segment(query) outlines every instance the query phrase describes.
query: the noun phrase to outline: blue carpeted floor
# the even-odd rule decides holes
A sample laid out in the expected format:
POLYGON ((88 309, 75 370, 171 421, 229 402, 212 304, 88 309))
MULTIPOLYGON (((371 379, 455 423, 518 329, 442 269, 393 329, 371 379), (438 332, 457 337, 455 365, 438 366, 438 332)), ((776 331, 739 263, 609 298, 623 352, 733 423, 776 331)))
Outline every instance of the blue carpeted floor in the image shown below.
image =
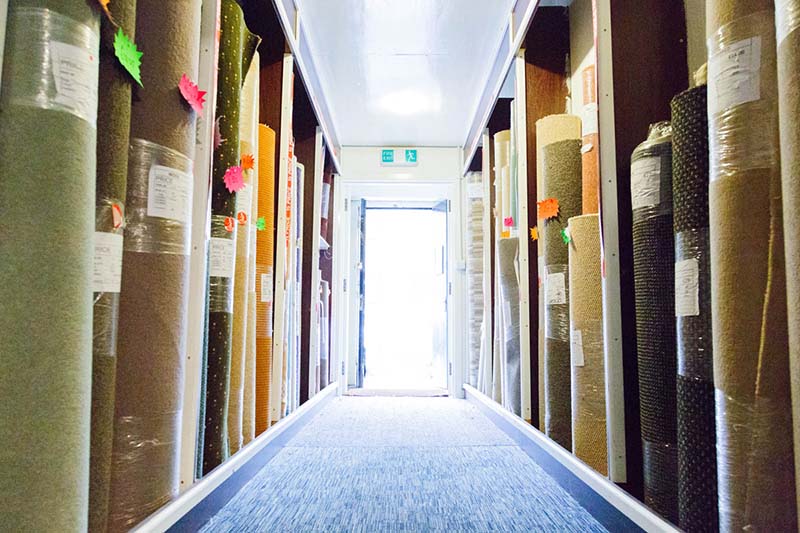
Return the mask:
POLYGON ((606 530, 492 422, 465 401, 442 398, 345 398, 333 400, 272 459, 204 528, 205 532, 451 532, 529 531, 546 532, 602 532, 606 530))

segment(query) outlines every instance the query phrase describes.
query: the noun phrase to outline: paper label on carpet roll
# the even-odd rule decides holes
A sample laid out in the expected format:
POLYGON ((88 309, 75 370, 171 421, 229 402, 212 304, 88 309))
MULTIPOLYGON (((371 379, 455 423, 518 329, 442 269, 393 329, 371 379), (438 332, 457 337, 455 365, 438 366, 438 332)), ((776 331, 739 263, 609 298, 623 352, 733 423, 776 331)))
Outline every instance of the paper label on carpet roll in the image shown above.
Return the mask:
POLYGON ((235 193, 236 206, 235 208, 237 213, 242 212, 246 214, 246 220, 250 220, 253 192, 253 188, 250 184, 246 184, 235 193))
POLYGON ((235 267, 235 240, 225 238, 211 237, 209 247, 209 277, 233 278, 235 267))
POLYGON ((469 183, 467 186, 467 195, 469 199, 477 199, 482 197, 483 193, 483 183, 469 183))
POLYGON ((576 367, 581 367, 585 366, 585 360, 583 348, 582 330, 571 330, 571 351, 572 365, 576 367))
POLYGON ((719 113, 732 107, 760 99, 761 36, 755 36, 731 44, 710 58, 708 66, 709 89, 708 94, 709 111, 713 114, 719 113))
POLYGON ((321 218, 327 221, 329 212, 330 190, 330 183, 322 183, 321 218))
POLYGON ((599 131, 598 116, 598 103, 590 103, 585 105, 582 111, 582 136, 585 136, 598 133, 599 131))
POLYGON ((633 161, 631 169, 631 188, 632 210, 657 205, 660 203, 661 174, 661 158, 657 156, 655 157, 647 157, 633 161))
POLYGON ((273 299, 273 270, 270 266, 267 273, 261 274, 261 280, 260 301, 263 303, 272 303, 273 299))
POLYGON ((551 273, 546 276, 545 281, 545 300, 547 305, 562 305, 567 303, 566 294, 566 281, 564 273, 551 273))
POLYGON ((93 292, 100 293, 120 293, 121 275, 123 251, 123 235, 119 234, 103 232, 94 232, 93 292))
POLYGON ((55 102, 70 110, 76 115, 95 125, 97 117, 99 62, 97 55, 84 48, 52 40, 49 45, 52 71, 56 90, 55 102))
POLYGON ((696 258, 679 261, 675 262, 675 311, 677 317, 694 316, 699 316, 700 312, 699 307, 699 264, 696 258))
POLYGON ((192 189, 193 185, 191 175, 170 167, 159 165, 152 165, 149 174, 147 216, 171 219, 186 223, 190 222, 192 203, 192 189))

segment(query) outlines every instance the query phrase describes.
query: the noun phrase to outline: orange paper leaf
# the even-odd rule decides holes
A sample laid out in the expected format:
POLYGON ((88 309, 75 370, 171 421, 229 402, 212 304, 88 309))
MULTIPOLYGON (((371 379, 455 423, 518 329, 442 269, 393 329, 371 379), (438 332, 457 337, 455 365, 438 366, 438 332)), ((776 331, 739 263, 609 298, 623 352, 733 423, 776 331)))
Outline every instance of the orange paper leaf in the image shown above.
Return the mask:
POLYGON ((237 214, 237 219, 240 225, 245 225, 247 221, 247 216, 245 212, 240 210, 237 214))
POLYGON ((253 154, 243 154, 241 158, 241 165, 244 170, 250 170, 254 169, 255 162, 253 154))
POLYGON ((545 220, 558 217, 559 211, 559 204, 557 199, 553 198, 548 198, 537 203, 538 211, 538 219, 543 219, 545 220))
POLYGON ((97 0, 102 10, 108 19, 112 24, 112 25, 117 26, 116 22, 113 18, 109 9, 110 0, 97 0))
POLYGON ((539 227, 535 226, 531 228, 530 229, 530 235, 532 240, 534 241, 538 240, 538 228, 539 227))
POLYGON ((234 231, 235 226, 235 222, 233 217, 226 217, 224 221, 226 231, 230 233, 234 231))

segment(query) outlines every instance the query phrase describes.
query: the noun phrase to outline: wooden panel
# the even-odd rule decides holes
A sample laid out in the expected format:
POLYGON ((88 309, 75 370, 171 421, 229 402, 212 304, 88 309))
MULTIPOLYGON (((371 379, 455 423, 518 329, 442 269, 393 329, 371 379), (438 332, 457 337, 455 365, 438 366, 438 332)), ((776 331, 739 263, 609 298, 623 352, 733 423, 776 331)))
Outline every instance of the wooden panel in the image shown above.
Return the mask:
MULTIPOLYGON (((528 181, 528 228, 537 225, 537 178, 536 122, 543 117, 564 112, 568 93, 566 66, 569 52, 569 23, 567 10, 560 7, 541 7, 536 12, 525 40, 526 81, 527 155, 528 181)), ((539 336, 543 334, 539 329, 539 289, 541 275, 538 270, 538 241, 532 241, 528 249, 530 318, 531 418, 534 426, 542 430, 539 400, 539 336)))
MULTIPOLYGON (((642 451, 639 406, 638 373, 635 326, 635 310, 632 241, 632 219, 630 189, 630 156, 637 145, 646 139, 650 123, 670 119, 669 103, 673 96, 687 87, 688 73, 686 50, 685 16, 682 2, 664 2, 660 0, 617 0, 610 2, 616 155, 617 213, 602 213, 603 217, 618 216, 623 365, 625 391, 626 459, 627 481, 622 487, 637 498, 642 498, 642 451)), ((602 69, 597 76, 607 75, 602 69)))

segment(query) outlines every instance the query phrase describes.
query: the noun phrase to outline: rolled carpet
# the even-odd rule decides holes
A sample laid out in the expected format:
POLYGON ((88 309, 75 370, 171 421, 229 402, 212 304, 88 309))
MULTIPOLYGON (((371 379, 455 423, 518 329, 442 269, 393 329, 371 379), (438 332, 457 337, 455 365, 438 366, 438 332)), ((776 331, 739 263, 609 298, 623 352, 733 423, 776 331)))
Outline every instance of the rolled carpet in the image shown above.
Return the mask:
POLYGON ((467 316, 468 328, 468 349, 469 357, 468 378, 471 385, 477 386, 478 374, 481 346, 481 328, 483 321, 483 307, 484 303, 483 286, 483 197, 482 172, 467 173, 466 180, 466 204, 467 208, 466 219, 467 265, 467 276, 466 280, 468 300, 467 316))
MULTIPOLYGON (((800 174, 800 124, 796 116, 796 110, 800 108, 800 31, 800 2, 796 0, 776 0, 775 5, 777 40, 777 62, 782 178, 784 229, 786 235, 798 235, 800 228, 800 185, 797 178, 800 174)), ((790 366, 794 439, 795 475, 800 474, 800 323, 797 319, 788 321, 789 330, 790 366)), ((788 311, 791 317, 800 317, 800 248, 796 239, 785 239, 788 311)), ((798 507, 800 507, 800 492, 796 491, 798 496, 798 507)))
POLYGON ((257 208, 259 227, 256 238, 256 287, 258 295, 256 309, 257 320, 256 327, 256 355, 255 378, 256 387, 255 408, 255 436, 261 435, 270 425, 270 385, 272 378, 272 327, 273 321, 272 310, 274 278, 273 269, 275 238, 275 131, 260 123, 258 143, 259 184, 257 208))
POLYGON ((631 185, 633 232, 633 252, 637 343, 644 472, 644 487, 645 503, 658 513, 674 523, 678 521, 677 472, 676 356, 675 323, 675 275, 672 190, 672 159, 671 128, 668 122, 651 125, 648 139, 636 148, 631 157, 631 185))
POLYGON ((137 87, 131 110, 131 144, 129 153, 126 218, 117 352, 114 437, 108 528, 113 531, 127 530, 178 494, 180 437, 187 318, 189 259, 192 212, 192 161, 189 155, 194 153, 195 115, 182 99, 177 87, 183 73, 195 80, 199 50, 200 0, 186 0, 164 3, 153 0, 137 0, 136 41, 147 60, 141 64, 142 87, 137 87))
MULTIPOLYGON (((229 225, 236 220, 236 194, 229 190, 224 178, 229 168, 241 166, 240 139, 240 116, 242 87, 259 39, 247 30, 242 9, 235 0, 221 0, 221 24, 216 117, 223 142, 214 150, 211 205, 212 217, 211 263, 209 271, 210 306, 207 356, 203 469, 205 475, 227 459, 230 453, 228 425, 233 422, 234 448, 240 446, 241 403, 240 388, 244 379, 243 368, 246 328, 246 318, 236 336, 237 357, 233 357, 234 305, 228 306, 228 299, 234 298, 236 265, 236 254, 228 255, 229 237, 237 233, 225 229, 226 218, 229 225), (219 263, 218 276, 213 276, 215 254, 219 263), (232 403, 236 414, 233 420, 229 420, 229 407, 232 403), (231 381, 235 387, 235 397, 231 399, 231 381), (236 375, 231 376, 232 365, 236 375), (217 234, 213 236, 215 223, 217 234)), ((239 302, 242 312, 246 314, 246 290, 241 292, 239 302)), ((238 261, 243 278, 246 284, 246 272, 241 264, 245 261, 238 261)), ((245 231, 243 246, 250 247, 245 231)))
POLYGON ((606 418, 603 321, 599 215, 591 214, 570 218, 568 225, 571 242, 569 249, 569 287, 571 371, 572 449, 576 456, 603 475, 608 475, 608 461, 606 418))
POLYGON ((503 367, 503 396, 504 404, 516 415, 521 415, 521 381, 519 291, 516 266, 519 243, 517 238, 498 239, 499 273, 499 281, 501 291, 504 333, 503 338, 505 346, 503 353, 505 359, 503 367))
POLYGON ((709 44, 709 141, 711 154, 709 204, 712 322, 716 403, 717 451, 720 530, 787 531, 797 528, 793 449, 791 427, 790 373, 780 167, 775 21, 772 0, 714 0, 708 2, 707 33, 709 44), (742 213, 747 213, 746 231, 742 231, 742 213))
MULTIPOLYGON (((537 202, 544 199, 542 159, 542 150, 544 146, 560 141, 571 139, 580 139, 582 131, 581 120, 576 115, 558 114, 545 117, 536 122, 537 202)), ((540 290, 538 304, 539 308, 538 341, 538 383, 540 384, 538 393, 539 409, 539 428, 546 428, 545 417, 546 412, 545 389, 544 355, 545 351, 545 291, 540 290)), ((545 276, 543 249, 540 245, 538 249, 539 254, 537 266, 540 280, 544 280, 545 276)))
MULTIPOLYGON (((115 57, 113 45, 116 28, 106 17, 102 17, 99 67, 98 116, 103 117, 98 126, 95 229, 96 233, 95 271, 104 274, 96 281, 94 289, 93 330, 91 440, 89 500, 89 532, 104 532, 107 528, 113 437, 117 349, 117 336, 123 233, 123 221, 125 207, 131 110, 131 84, 135 83, 115 57)), ((113 5, 114 22, 134 41, 136 0, 121 0, 113 5)))
POLYGON ((543 222, 539 240, 543 253, 545 269, 544 287, 545 299, 545 342, 544 346, 545 430, 548 436, 566 449, 572 450, 572 433, 569 295, 569 247, 564 236, 569 218, 580 215, 582 207, 581 141, 576 139, 555 142, 544 146, 541 151, 544 198, 555 198, 559 204, 558 217, 543 222))
POLYGON ((258 141, 258 116, 260 87, 259 78, 259 56, 256 52, 249 68, 243 93, 243 110, 245 102, 249 103, 250 109, 249 113, 243 113, 240 146, 243 154, 251 155, 254 159, 251 180, 252 192, 249 211, 246 220, 250 249, 247 286, 248 296, 248 319, 246 341, 243 405, 242 414, 242 433, 243 445, 247 444, 255 438, 255 376, 256 354, 256 258, 257 232, 256 216, 258 209, 259 180, 258 141))
POLYGON ((329 345, 330 341, 329 330, 329 316, 330 286, 326 280, 320 280, 321 306, 320 337, 320 389, 327 387, 330 381, 329 374, 329 345))
POLYGON ((9 4, 0 105, 0 255, 0 324, 4 336, 0 351, 0 470, 0 499, 3 503, 2 529, 9 531, 83 531, 87 529, 90 440, 93 248, 96 164, 96 113, 98 78, 99 18, 88 3, 59 0, 18 0, 9 4))
POLYGON ((715 415, 711 326, 711 305, 708 227, 708 145, 707 86, 699 86, 680 93, 672 101, 674 230, 675 236, 675 306, 677 341, 677 410, 679 527, 688 532, 718 530, 715 415))

